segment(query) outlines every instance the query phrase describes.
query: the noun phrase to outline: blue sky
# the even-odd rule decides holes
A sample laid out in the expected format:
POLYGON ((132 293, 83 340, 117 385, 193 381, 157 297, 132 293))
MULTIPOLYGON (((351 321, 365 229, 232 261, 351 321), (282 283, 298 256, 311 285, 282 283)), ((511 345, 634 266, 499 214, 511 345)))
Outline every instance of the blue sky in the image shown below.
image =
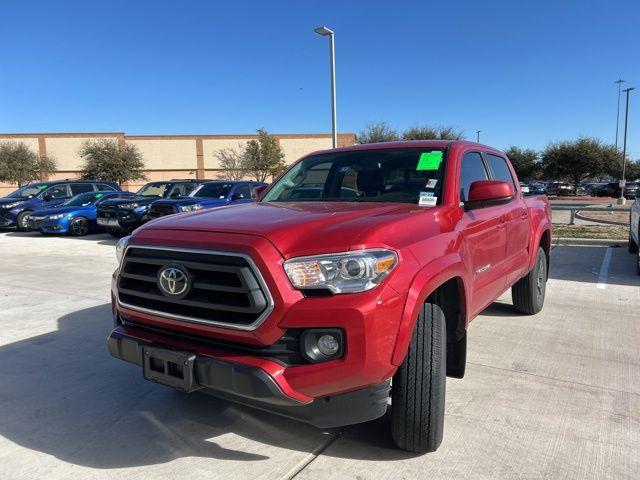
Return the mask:
POLYGON ((614 142, 617 77, 639 88, 632 96, 628 148, 635 158, 640 157, 640 1, 630 0, 611 2, 563 1, 306 1, 174 1, 35 2, 14 0, 3 5, 0 23, 0 132, 63 132, 124 131, 129 134, 246 133, 261 127, 279 133, 330 132, 328 61, 328 40, 314 34, 313 28, 324 23, 336 31, 339 132, 357 132, 369 121, 385 120, 398 130, 418 124, 456 125, 472 139, 480 128, 483 142, 501 148, 512 144, 542 149, 549 141, 591 135, 614 142))

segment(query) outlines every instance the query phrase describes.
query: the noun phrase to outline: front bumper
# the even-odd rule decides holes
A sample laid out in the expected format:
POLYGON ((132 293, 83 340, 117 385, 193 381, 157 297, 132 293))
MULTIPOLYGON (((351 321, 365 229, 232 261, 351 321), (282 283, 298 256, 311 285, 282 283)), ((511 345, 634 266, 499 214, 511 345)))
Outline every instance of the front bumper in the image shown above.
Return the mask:
POLYGON ((97 225, 100 227, 125 231, 132 231, 143 223, 146 219, 147 210, 140 211, 130 210, 121 210, 119 209, 115 211, 115 216, 106 217, 99 214, 97 218, 97 225))
MULTIPOLYGON (((390 387, 390 379, 365 388, 336 395, 313 399, 286 391, 288 387, 281 376, 273 376, 260 366, 242 361, 242 356, 235 361, 218 356, 213 351, 206 354, 197 352, 193 365, 193 375, 196 388, 202 388, 204 392, 232 401, 278 414, 322 428, 330 428, 369 421, 381 417, 387 410, 390 387)), ((144 348, 156 348, 175 349, 175 339, 167 337, 165 343, 160 335, 153 338, 142 338, 145 332, 122 326, 116 328, 108 337, 108 350, 112 356, 139 366, 143 365, 144 348)))
POLYGON ((16 222, 17 216, 14 212, 5 210, 0 213, 0 227, 5 228, 16 227, 16 222))

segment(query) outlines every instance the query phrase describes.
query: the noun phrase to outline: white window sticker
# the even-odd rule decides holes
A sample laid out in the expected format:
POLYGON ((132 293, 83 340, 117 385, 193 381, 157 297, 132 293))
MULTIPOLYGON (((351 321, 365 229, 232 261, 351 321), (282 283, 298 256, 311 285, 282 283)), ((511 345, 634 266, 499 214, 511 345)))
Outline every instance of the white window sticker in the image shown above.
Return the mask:
POLYGON ((426 187, 429 188, 435 188, 437 184, 437 179, 429 179, 426 184, 426 187))
POLYGON ((431 196, 430 197, 430 192, 420 192, 419 201, 419 205, 422 206, 436 206, 437 202, 437 197, 431 196))

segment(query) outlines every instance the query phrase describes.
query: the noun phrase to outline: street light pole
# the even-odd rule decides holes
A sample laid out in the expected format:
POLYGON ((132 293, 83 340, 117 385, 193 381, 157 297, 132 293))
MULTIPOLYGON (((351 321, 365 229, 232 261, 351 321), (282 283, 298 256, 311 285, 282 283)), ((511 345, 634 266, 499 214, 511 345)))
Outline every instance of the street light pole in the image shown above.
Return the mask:
POLYGON ((627 135, 628 120, 629 106, 629 97, 630 92, 634 90, 634 87, 630 87, 624 90, 623 90, 626 94, 625 124, 624 125, 623 150, 623 154, 622 158, 623 160, 622 179, 621 198, 624 204, 624 192, 626 163, 626 157, 627 135))
POLYGON ((481 142, 480 141, 480 136, 481 130, 477 130, 476 132, 477 136, 477 143, 481 142))
POLYGON ((316 33, 322 36, 329 36, 330 44, 330 65, 331 87, 331 98, 332 120, 332 140, 333 148, 337 148, 337 109, 336 92, 335 69, 335 51, 334 32, 330 29, 324 26, 313 29, 316 33))
POLYGON ((618 152, 618 146, 619 120, 620 106, 621 88, 621 84, 626 82, 622 79, 618 79, 618 80, 613 83, 619 84, 618 85, 618 91, 617 108, 616 127, 615 144, 616 152, 618 152))

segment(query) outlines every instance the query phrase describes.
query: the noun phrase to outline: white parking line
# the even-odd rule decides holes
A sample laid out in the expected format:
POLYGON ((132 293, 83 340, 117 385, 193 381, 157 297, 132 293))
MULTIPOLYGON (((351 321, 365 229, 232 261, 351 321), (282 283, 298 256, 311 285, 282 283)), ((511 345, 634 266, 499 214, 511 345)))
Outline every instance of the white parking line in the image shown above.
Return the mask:
POLYGON ((597 289, 606 289, 607 281, 608 274, 611 261, 612 251, 612 247, 607 247, 603 260, 599 274, 598 278, 597 289))

